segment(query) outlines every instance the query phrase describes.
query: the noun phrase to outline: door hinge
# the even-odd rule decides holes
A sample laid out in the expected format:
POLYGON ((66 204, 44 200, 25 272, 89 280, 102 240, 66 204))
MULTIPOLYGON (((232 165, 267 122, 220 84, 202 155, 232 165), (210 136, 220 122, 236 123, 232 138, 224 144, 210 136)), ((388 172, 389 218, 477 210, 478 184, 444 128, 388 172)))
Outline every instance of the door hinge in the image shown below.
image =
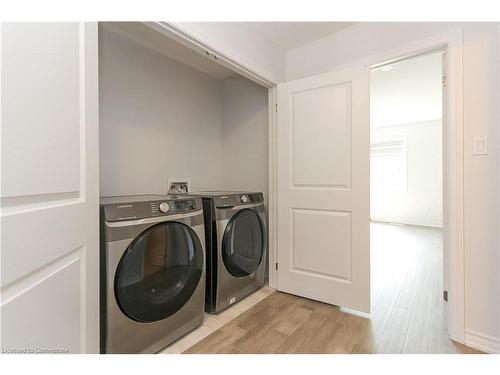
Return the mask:
POLYGON ((448 77, 444 76, 442 78, 442 84, 443 88, 445 88, 447 84, 447 78, 448 77))
POLYGON ((275 269, 278 270, 278 264, 276 261, 275 265, 275 269))
POLYGON ((277 112, 278 108, 277 104, 275 104, 274 109, 275 107, 275 112, 277 112))
POLYGON ((445 290, 443 292, 443 297, 444 301, 448 302, 446 301, 448 301, 448 292, 449 291, 445 290))

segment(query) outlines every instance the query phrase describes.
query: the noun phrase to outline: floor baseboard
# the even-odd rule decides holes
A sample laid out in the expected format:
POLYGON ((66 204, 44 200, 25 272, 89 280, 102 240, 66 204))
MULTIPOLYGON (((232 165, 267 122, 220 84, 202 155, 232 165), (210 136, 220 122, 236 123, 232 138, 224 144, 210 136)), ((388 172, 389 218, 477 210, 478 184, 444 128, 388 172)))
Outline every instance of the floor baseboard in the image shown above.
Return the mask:
POLYGON ((489 335, 484 334, 469 330, 466 330, 465 335, 465 345, 475 348, 488 353, 496 354, 500 353, 500 338, 489 335))

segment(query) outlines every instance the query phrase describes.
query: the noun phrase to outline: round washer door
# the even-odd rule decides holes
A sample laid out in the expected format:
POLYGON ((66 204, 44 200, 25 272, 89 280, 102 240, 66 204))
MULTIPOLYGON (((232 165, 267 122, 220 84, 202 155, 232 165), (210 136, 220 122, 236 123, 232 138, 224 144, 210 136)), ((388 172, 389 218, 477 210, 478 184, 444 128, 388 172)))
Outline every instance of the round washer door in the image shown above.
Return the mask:
POLYGON ((115 294, 118 304, 125 315, 136 321, 143 322, 153 322, 167 318, 181 309, 194 293, 201 278, 203 269, 203 253, 201 243, 195 232, 187 225, 177 222, 166 222, 150 227, 139 235, 129 246, 120 260, 115 276, 115 294))
POLYGON ((248 209, 243 209, 231 217, 225 229, 222 241, 222 255, 224 264, 229 273, 236 277, 242 277, 247 276, 256 271, 262 259, 264 248, 264 229, 260 218, 254 210, 248 209))

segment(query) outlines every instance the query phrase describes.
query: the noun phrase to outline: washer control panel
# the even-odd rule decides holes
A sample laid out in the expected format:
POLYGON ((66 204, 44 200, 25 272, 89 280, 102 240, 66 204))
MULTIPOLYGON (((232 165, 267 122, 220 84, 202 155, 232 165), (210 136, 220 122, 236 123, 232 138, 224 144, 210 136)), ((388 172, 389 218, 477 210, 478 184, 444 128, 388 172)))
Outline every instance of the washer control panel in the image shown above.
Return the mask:
POLYGON ((197 208, 196 201, 195 199, 188 199, 184 200, 172 200, 156 202, 150 202, 151 210, 151 216, 157 216, 167 214, 175 214, 182 213, 194 210, 197 208))
POLYGON ((132 202, 112 204, 105 204, 104 209, 105 219, 108 221, 119 221, 139 219, 162 216, 181 214, 202 209, 201 198, 171 199, 164 199, 166 200, 160 200, 136 202, 132 202))
POLYGON ((159 211, 163 213, 167 213, 169 211, 170 207, 168 203, 167 202, 164 202, 160 203, 159 207, 159 211))

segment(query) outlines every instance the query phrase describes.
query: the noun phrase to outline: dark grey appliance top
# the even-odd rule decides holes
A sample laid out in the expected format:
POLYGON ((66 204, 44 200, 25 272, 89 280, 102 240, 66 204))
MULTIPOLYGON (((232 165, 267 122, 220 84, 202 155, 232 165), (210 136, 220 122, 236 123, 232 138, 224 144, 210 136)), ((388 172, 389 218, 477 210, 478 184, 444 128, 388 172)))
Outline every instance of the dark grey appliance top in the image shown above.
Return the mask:
POLYGON ((213 199, 216 207, 230 207, 242 205, 255 204, 264 204, 263 194, 260 192, 230 191, 202 191, 200 192, 195 192, 187 194, 176 195, 176 197, 188 196, 199 197, 206 199, 213 199))
POLYGON ((193 196, 152 195, 134 195, 130 196, 123 196, 101 197, 100 204, 104 212, 104 217, 106 221, 120 221, 131 220, 186 213, 201 210, 202 206, 201 198, 193 196))

